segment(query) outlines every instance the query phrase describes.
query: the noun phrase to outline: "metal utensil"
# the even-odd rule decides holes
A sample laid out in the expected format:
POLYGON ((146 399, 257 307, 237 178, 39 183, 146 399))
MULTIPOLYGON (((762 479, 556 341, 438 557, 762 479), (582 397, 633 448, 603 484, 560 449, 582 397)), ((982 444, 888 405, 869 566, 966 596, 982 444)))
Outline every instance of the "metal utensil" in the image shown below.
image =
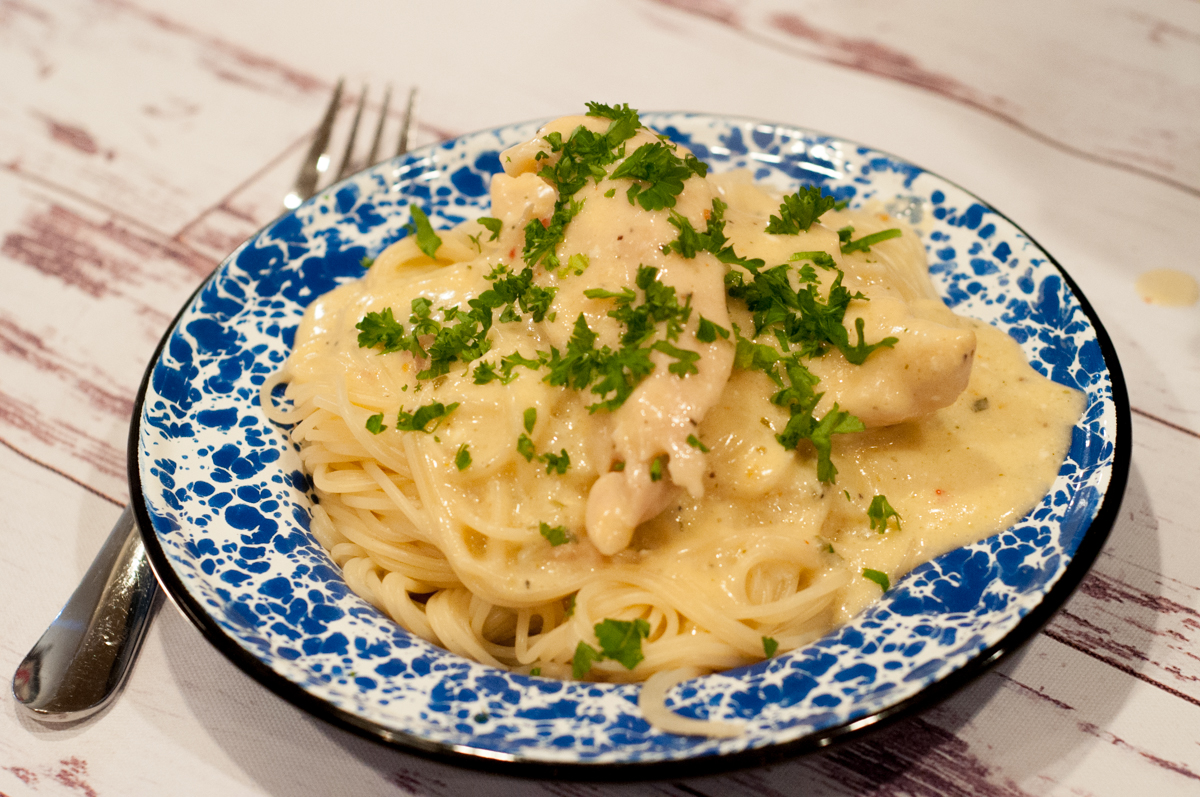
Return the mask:
MULTIPOLYGON (((330 144, 334 126, 342 101, 344 81, 340 79, 314 137, 291 190, 284 197, 283 204, 286 209, 294 209, 317 192, 322 176, 330 170, 331 161, 330 144)), ((339 167, 332 172, 334 182, 352 172, 375 164, 388 114, 392 90, 390 85, 386 88, 369 153, 361 163, 355 163, 354 153, 359 127, 365 107, 368 90, 365 84, 359 95, 339 167)), ((407 152, 416 92, 415 86, 410 91, 400 127, 395 157, 407 152)))
MULTIPOLYGON (((82 720, 102 710, 120 692, 134 663, 161 595, 147 558, 133 511, 127 506, 76 590, 49 627, 19 665, 13 677, 13 693, 22 711, 42 722, 65 723, 82 720)), ((327 151, 334 122, 340 107, 344 80, 339 81, 294 185, 284 201, 285 207, 294 208, 315 193, 322 173, 328 169, 329 155, 327 151)), ((342 163, 336 174, 340 177, 349 170, 366 95, 365 85, 360 97, 342 163)), ((401 126, 396 156, 406 152, 416 88, 411 91, 401 126)), ((380 141, 391 92, 388 87, 366 165, 373 165, 380 141)))
POLYGON ((70 599, 19 665, 13 678, 13 691, 19 706, 31 716, 44 722, 69 722, 81 720, 101 710, 121 689, 140 648, 160 595, 148 562, 132 509, 126 507, 102 548, 70 599))

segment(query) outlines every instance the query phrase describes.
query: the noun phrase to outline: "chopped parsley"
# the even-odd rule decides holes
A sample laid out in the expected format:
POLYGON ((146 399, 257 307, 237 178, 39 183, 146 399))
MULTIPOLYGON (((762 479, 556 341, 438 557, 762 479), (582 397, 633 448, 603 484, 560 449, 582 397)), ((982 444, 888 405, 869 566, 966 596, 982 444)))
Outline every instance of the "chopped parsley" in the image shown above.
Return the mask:
POLYGON ((406 349, 409 344, 404 332, 404 327, 394 317, 392 308, 388 307, 380 312, 369 312, 355 327, 359 330, 358 339, 358 345, 363 348, 379 348, 385 353, 406 349))
POLYGON ((476 220, 491 233, 491 235, 488 242, 497 240, 502 229, 503 223, 500 219, 491 217, 481 217, 476 220))
POLYGON ((566 450, 562 449, 558 455, 549 452, 539 455, 538 459, 542 462, 546 464, 546 474, 557 473, 559 476, 565 474, 570 465, 570 459, 566 450))
POLYGON ((365 428, 373 434, 379 434, 383 432, 385 428, 383 425, 384 414, 383 412, 370 416, 365 423, 365 428))
POLYGON ((972 403, 972 410, 975 412, 981 412, 989 408, 989 402, 987 397, 983 397, 972 403))
POLYGON ((396 429, 403 431, 417 431, 430 433, 434 430, 425 428, 432 422, 438 421, 448 415, 460 405, 457 401, 447 406, 440 402, 435 402, 420 407, 412 413, 400 409, 396 429))
POLYGON ((573 656, 572 665, 572 674, 575 679, 582 679, 592 667, 594 662, 604 658, 602 653, 586 642, 580 641, 577 646, 573 656))
POLYGON ((631 154, 609 175, 609 179, 631 178, 633 182, 625 193, 631 205, 636 201, 644 210, 652 211, 675 206, 677 196, 683 191, 684 181, 694 175, 704 177, 707 172, 707 165, 690 153, 681 158, 675 154, 675 145, 660 142, 644 143, 631 154))
POLYGON ((868 345, 864 344, 864 319, 860 317, 855 320, 855 329, 858 340, 856 345, 851 346, 848 341, 844 343, 837 343, 839 349, 848 361, 856 365, 861 365, 872 352, 880 347, 891 348, 898 342, 898 338, 891 336, 882 339, 876 343, 868 345))
POLYGON ((409 209, 413 220, 407 225, 407 229, 416 236, 418 248, 431 259, 436 259, 436 254, 443 240, 437 235, 424 211, 413 202, 409 209))
POLYGON ((567 274, 575 276, 581 275, 590 265, 590 259, 588 255, 582 253, 578 253, 570 256, 565 270, 567 274))
POLYGON ((659 456, 652 460, 649 469, 650 478, 652 482, 657 482, 662 480, 663 476, 663 469, 664 457, 659 456))
POLYGON ((649 357, 649 349, 629 346, 613 352, 609 347, 595 348, 596 335, 587 325, 585 317, 581 312, 576 321, 564 355, 553 347, 543 360, 549 371, 544 380, 552 385, 564 385, 577 390, 589 389, 601 399, 588 407, 591 412, 603 409, 611 411, 622 405, 636 387, 655 368, 649 357))
POLYGON ((874 582, 879 585, 881 589, 885 592, 890 588, 890 581, 887 575, 880 571, 867 568, 863 568, 862 575, 869 580, 874 582))
POLYGON ((529 676, 541 676, 541 667, 535 667, 530 670, 529 676))
POLYGON ((707 453, 711 450, 694 434, 689 434, 686 441, 689 446, 696 448, 705 453, 707 453))
POLYGON ((847 226, 838 231, 842 253, 848 253, 858 251, 869 253, 872 246, 890 239, 901 237, 902 231, 896 228, 892 228, 868 235, 856 240, 850 240, 854 228, 847 226))
POLYGON ((360 261, 360 265, 365 269, 369 269, 374 263, 374 258, 364 256, 360 261))
POLYGON ((897 531, 901 529, 901 517, 889 503, 884 494, 875 495, 867 511, 871 529, 878 529, 880 535, 887 530, 889 518, 894 518, 897 531))
POLYGON ((468 444, 464 443, 459 447, 455 457, 455 462, 456 468, 461 472, 471 465, 472 459, 469 450, 468 444))
POLYGON ((517 450, 520 455, 524 457, 527 462, 531 461, 536 454, 532 440, 525 434, 521 434, 518 439, 517 446, 517 450))
POLYGON ((544 538, 554 547, 569 543, 574 541, 574 537, 568 531, 565 526, 557 526, 551 527, 547 522, 541 522, 539 530, 540 534, 544 538))
POLYGON ((797 193, 785 196, 779 208, 779 216, 772 215, 766 228, 766 233, 783 235, 787 234, 794 235, 802 231, 807 231, 822 214, 834 208, 837 203, 833 196, 823 194, 819 187, 808 186, 800 189, 797 193))
POLYGON ((676 362, 668 365, 668 371, 682 378, 692 374, 698 373, 698 368, 695 364, 700 358, 700 354, 692 350, 682 349, 665 340, 659 340, 649 347, 654 350, 675 358, 676 362))
POLYGON ((763 636, 762 639, 763 647, 766 659, 774 656, 778 648, 778 642, 773 637, 763 636))
POLYGON ((718 336, 724 339, 728 339, 731 331, 700 315, 696 335, 697 340, 703 343, 710 343, 714 342, 718 336))
POLYGON ((531 434, 536 423, 537 411, 533 406, 525 410, 523 414, 523 424, 526 432, 531 434))
POLYGON ((579 641, 573 659, 573 676, 580 680, 591 668, 594 662, 608 659, 616 661, 631 670, 643 660, 642 639, 648 637, 650 630, 649 624, 646 620, 639 618, 632 621, 606 619, 594 626, 594 632, 602 649, 598 650, 585 642, 579 641))
POLYGON ((824 251, 804 251, 795 253, 789 257, 789 262, 797 262, 803 260, 810 260, 816 265, 825 269, 837 269, 836 263, 830 254, 824 251))

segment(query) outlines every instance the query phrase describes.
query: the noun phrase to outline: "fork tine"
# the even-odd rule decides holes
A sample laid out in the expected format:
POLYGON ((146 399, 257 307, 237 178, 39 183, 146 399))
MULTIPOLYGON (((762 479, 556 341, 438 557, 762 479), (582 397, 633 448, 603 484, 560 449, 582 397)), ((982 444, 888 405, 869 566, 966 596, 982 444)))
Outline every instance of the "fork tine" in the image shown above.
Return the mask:
POLYGON ((298 174, 293 189, 285 196, 284 204, 287 209, 295 209, 306 199, 314 194, 320 174, 318 167, 321 157, 326 154, 325 150, 328 145, 333 125, 340 103, 344 80, 339 79, 329 105, 313 139, 312 143, 298 174))
POLYGON ((390 103, 390 99, 392 91, 392 87, 389 83, 386 88, 379 117, 372 142, 366 162, 367 167, 375 164, 390 103))
POLYGON ((367 87, 364 83, 359 99, 340 166, 334 180, 339 180, 351 171, 353 151, 365 103, 367 92, 367 87))
POLYGON ((405 154, 408 149, 408 145, 409 133, 412 120, 414 103, 417 90, 414 86, 410 91, 402 123, 396 154, 398 156, 405 154))

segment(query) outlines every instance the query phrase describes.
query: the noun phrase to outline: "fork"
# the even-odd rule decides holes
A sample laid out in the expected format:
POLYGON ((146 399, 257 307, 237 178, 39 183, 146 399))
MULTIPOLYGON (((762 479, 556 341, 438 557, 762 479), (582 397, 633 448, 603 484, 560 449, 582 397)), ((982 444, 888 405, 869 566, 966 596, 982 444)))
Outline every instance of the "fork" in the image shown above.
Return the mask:
MULTIPOLYGON (((41 722, 63 723, 80 721, 104 709, 122 689, 162 595, 151 569, 131 501, 123 511, 102 548, 67 603, 18 666, 11 685, 20 712, 41 722)), ((285 209, 294 209, 317 191, 318 185, 330 162, 328 148, 336 116, 340 110, 344 80, 339 80, 293 188, 284 199, 285 209)), ((343 178, 353 169, 355 143, 368 92, 362 87, 345 150, 333 181, 343 178)), ((391 86, 387 88, 365 167, 376 163, 391 96, 391 86)), ((416 88, 410 90, 395 155, 406 153, 416 88)))
MULTIPOLYGON (((329 147, 335 120, 340 109, 345 79, 340 78, 293 186, 283 200, 284 208, 291 210, 316 193, 321 177, 326 173, 331 162, 329 147)), ((368 93, 365 83, 360 93, 340 165, 332 178, 335 182, 350 174, 356 164, 353 156, 358 132, 368 93)), ((386 88, 370 148, 360 168, 367 168, 376 164, 388 115, 392 89, 390 83, 386 88)), ((407 153, 416 92, 415 87, 410 90, 394 155, 397 157, 407 153)))

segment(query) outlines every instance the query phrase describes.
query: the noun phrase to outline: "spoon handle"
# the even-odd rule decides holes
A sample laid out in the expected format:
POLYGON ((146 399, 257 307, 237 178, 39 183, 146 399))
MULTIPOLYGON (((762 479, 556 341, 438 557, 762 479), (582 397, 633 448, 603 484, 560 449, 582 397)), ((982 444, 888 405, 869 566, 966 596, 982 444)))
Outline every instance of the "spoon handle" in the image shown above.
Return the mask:
POLYGON ((157 603, 158 591, 131 508, 126 507, 102 548, 68 602, 19 665, 13 679, 13 694, 28 716, 44 722, 70 722, 83 719, 102 709, 121 689, 142 642, 157 603))

